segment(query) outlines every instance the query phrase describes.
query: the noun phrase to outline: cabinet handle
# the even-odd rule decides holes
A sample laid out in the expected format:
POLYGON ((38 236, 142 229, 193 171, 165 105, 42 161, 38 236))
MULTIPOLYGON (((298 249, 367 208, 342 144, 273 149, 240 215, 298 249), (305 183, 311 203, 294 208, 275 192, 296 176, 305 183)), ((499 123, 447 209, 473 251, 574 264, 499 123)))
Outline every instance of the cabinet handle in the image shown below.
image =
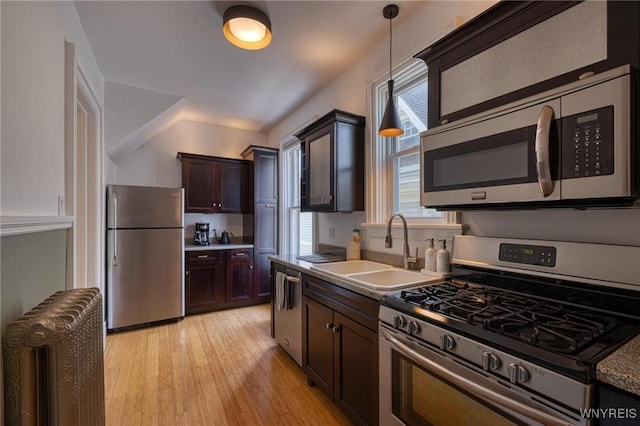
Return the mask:
POLYGON ((328 330, 332 330, 334 326, 333 323, 326 323, 326 329, 328 330))
POLYGON ((234 253, 233 256, 236 257, 243 257, 249 255, 245 252, 240 252, 238 253, 234 253))
POLYGON ((189 270, 185 271, 185 275, 189 275, 189 271, 187 271, 189 270))
POLYGON ((340 330, 339 326, 335 326, 331 328, 333 329, 332 330, 333 334, 336 334, 340 332, 340 330))
POLYGON ((206 255, 198 255, 197 257, 200 259, 208 258, 210 256, 206 255))
POLYGON ((250 269, 253 269, 253 265, 252 266, 251 264, 250 269))
POLYGON ((222 204, 221 206, 221 203, 218 203, 218 207, 221 208, 222 204))

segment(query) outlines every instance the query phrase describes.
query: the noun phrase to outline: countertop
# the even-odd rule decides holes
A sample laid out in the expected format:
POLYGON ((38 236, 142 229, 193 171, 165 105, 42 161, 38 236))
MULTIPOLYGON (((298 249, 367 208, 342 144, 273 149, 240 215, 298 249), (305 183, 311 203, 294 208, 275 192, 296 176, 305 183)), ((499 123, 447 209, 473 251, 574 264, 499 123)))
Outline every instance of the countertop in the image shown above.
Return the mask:
POLYGON ((241 249, 251 248, 255 248, 253 244, 219 244, 201 245, 185 244, 184 249, 186 251, 193 251, 216 250, 241 249))
MULTIPOLYGON (((273 256, 269 256, 269 259, 275 262, 323 280, 373 299, 380 300, 384 295, 399 291, 398 289, 387 291, 382 291, 374 290, 358 284, 347 281, 341 280, 333 276, 311 268, 312 263, 301 260, 297 258, 297 255, 277 255, 273 256)), ((425 275, 425 281, 428 280, 435 282, 441 279, 431 279, 425 275)))
POLYGON ((640 396, 640 361, 640 335, 638 335, 598 364, 597 369, 596 376, 599 381, 640 396))

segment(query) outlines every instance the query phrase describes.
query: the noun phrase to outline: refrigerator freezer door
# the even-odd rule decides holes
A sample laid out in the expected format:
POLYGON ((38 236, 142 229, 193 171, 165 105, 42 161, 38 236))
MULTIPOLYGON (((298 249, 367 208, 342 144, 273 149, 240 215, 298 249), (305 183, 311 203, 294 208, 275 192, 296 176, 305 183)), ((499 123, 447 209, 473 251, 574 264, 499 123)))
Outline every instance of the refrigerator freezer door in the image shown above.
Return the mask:
POLYGON ((108 185, 107 190, 107 229, 157 228, 168 228, 183 227, 183 188, 169 188, 117 185, 108 185))
POLYGON ((109 330, 184 316, 184 272, 183 249, 183 228, 172 229, 128 229, 107 231, 107 261, 108 265, 107 288, 107 326, 109 330))

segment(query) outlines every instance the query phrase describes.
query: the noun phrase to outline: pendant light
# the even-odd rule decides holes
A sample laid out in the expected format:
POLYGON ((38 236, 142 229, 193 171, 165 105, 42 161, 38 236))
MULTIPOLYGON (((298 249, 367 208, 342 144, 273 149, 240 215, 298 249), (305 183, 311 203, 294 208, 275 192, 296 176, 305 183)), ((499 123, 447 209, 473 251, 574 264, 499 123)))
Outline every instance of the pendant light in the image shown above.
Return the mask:
POLYGON ((271 30, 271 23, 269 17, 262 11, 251 6, 245 5, 237 5, 231 7, 224 12, 223 19, 223 32, 227 40, 234 45, 241 48, 249 50, 256 50, 261 49, 269 45, 272 37, 271 30))
POLYGON ((394 81, 392 78, 392 28, 391 21, 399 14, 399 7, 394 4, 384 6, 383 13, 384 18, 389 20, 390 33, 389 54, 389 79, 387 83, 388 87, 388 98, 384 114, 378 132, 380 136, 387 137, 395 137, 403 134, 404 132, 395 103, 393 92, 394 85, 394 81))

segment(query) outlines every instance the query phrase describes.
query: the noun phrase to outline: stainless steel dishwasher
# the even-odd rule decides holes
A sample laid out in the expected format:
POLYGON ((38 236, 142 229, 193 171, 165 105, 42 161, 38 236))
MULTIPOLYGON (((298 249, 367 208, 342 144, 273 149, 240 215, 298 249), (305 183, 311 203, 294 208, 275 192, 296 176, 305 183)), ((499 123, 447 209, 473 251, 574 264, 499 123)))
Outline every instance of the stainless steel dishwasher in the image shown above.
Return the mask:
POLYGON ((278 264, 274 264, 274 293, 272 298, 274 318, 274 336, 276 340, 281 346, 293 359, 300 367, 302 364, 302 293, 300 272, 278 264))

